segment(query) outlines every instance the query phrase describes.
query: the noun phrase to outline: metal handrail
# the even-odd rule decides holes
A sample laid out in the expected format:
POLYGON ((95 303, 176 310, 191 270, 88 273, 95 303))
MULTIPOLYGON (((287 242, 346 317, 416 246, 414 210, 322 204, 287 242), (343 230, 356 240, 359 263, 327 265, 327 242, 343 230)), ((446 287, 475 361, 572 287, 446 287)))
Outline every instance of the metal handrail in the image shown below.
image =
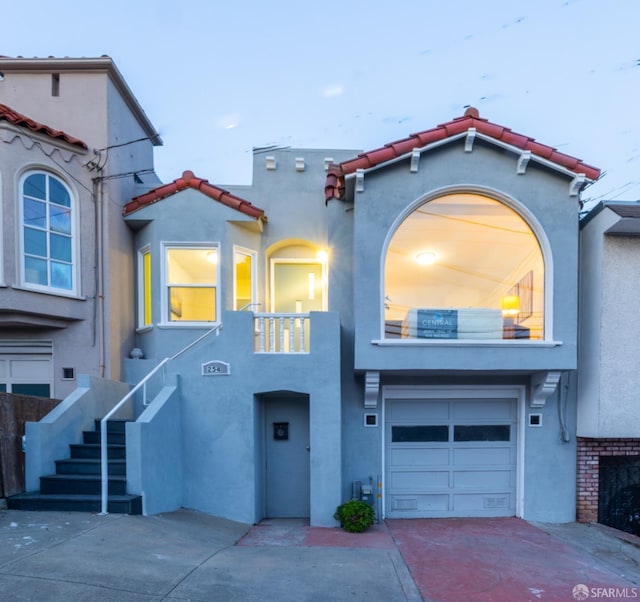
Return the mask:
POLYGON ((156 366, 124 397, 102 418, 100 423, 101 443, 101 515, 108 515, 108 459, 107 436, 107 422, 140 388, 144 388, 143 405, 148 405, 146 401, 146 385, 152 376, 168 363, 181 355, 193 347, 202 340, 214 332, 218 332, 222 327, 222 323, 215 324, 215 326, 172 356, 165 358, 156 366))

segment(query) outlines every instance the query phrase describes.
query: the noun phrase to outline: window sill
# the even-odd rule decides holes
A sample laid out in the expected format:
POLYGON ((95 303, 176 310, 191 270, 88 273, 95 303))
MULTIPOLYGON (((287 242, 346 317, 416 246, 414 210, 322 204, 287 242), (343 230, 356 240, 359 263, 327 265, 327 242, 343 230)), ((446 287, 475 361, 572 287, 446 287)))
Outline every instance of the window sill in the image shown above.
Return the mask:
POLYGON ((374 345, 384 347, 474 347, 480 348, 485 347, 499 348, 503 347, 522 348, 520 347, 533 348, 550 348, 563 345, 562 341, 548 340, 486 339, 466 339, 462 340, 454 339, 379 339, 370 341, 374 345))
POLYGON ((140 327, 136 328, 136 334, 142 334, 153 330, 154 326, 152 325, 147 325, 140 327))
POLYGON ((72 292, 65 292, 61 290, 57 289, 42 288, 30 287, 22 285, 15 285, 9 288, 16 290, 53 296, 66 298, 83 301, 87 300, 86 296, 76 294, 72 292))
POLYGON ((183 322, 179 323, 163 323, 157 324, 157 328, 162 329, 190 329, 209 330, 214 328, 221 323, 219 322, 183 322))

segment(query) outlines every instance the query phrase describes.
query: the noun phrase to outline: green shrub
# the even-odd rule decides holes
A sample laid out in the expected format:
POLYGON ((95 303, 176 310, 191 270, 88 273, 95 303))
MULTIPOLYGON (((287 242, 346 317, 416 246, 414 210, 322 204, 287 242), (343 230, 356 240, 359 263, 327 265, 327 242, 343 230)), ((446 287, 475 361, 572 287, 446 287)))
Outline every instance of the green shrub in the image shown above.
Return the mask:
POLYGON ((374 524, 374 511, 371 505, 363 501, 357 500, 351 500, 337 507, 334 517, 339 522, 345 531, 355 533, 363 532, 365 529, 374 524))

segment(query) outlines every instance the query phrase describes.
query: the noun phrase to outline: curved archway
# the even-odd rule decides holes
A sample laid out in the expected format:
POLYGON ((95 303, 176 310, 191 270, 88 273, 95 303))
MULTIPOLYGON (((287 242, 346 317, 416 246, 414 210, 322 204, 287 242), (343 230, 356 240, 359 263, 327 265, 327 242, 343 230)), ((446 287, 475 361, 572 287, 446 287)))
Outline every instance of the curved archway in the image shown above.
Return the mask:
POLYGON ((545 278, 545 256, 537 232, 540 228, 522 215, 513 205, 483 192, 447 191, 419 204, 402 219, 390 238, 384 258, 384 309, 386 338, 463 339, 544 338, 545 278))

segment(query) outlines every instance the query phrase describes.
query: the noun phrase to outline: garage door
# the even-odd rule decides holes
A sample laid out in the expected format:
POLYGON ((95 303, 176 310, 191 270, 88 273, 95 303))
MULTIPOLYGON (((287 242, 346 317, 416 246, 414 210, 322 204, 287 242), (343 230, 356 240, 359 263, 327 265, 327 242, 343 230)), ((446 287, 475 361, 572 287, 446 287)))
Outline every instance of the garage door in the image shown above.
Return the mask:
POLYGON ((42 341, 35 342, 23 341, 0 341, 0 392, 49 397, 52 392, 52 346, 50 342, 42 341))
POLYGON ((498 516, 514 516, 516 511, 517 399, 466 398, 462 399, 386 399, 385 410, 385 447, 386 453, 385 494, 386 516, 390 518, 498 516))

